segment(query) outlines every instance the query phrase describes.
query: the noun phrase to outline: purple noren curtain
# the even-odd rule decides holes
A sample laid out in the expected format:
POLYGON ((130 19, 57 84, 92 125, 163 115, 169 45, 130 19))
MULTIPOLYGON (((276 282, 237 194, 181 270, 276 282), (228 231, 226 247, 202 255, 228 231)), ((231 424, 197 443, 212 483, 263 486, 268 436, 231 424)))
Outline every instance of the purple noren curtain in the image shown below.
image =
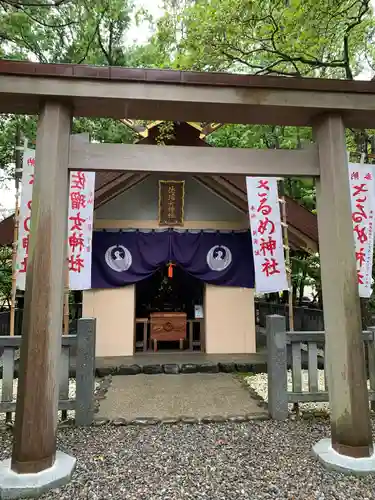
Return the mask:
POLYGON ((132 284, 149 277, 159 268, 171 261, 195 277, 205 282, 217 285, 254 288, 254 270, 251 237, 249 232, 236 233, 204 232, 195 233, 174 231, 154 232, 145 233, 136 231, 134 232, 95 232, 93 238, 92 275, 92 288, 110 288, 132 284))
POLYGON ((207 232, 193 233, 186 232, 182 233, 172 232, 172 252, 174 261, 187 272, 205 282, 217 285, 245 287, 254 288, 254 273, 252 247, 250 233, 246 232, 238 233, 222 233, 218 232, 212 233, 207 232))

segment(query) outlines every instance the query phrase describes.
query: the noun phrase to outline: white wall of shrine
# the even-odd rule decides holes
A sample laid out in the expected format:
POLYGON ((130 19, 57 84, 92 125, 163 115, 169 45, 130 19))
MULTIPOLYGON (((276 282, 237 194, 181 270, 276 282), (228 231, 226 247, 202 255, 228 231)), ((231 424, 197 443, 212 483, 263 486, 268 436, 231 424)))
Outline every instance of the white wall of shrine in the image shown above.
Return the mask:
MULTIPOLYGON (((243 214, 193 179, 186 176, 176 176, 170 177, 150 176, 144 182, 121 194, 95 211, 95 228, 117 229, 137 228, 158 228, 158 180, 164 178, 176 180, 185 179, 185 227, 189 229, 244 229, 248 227, 248 217, 243 214)), ((205 322, 205 338, 206 352, 210 354, 225 354, 252 353, 256 351, 256 342, 254 312, 254 290, 243 288, 206 285, 204 306, 205 322)), ((96 353, 97 357, 130 356, 134 354, 135 321, 135 285, 107 290, 95 290, 83 292, 83 315, 97 318, 97 340, 96 353)))
POLYGON ((256 352, 255 318, 254 303, 254 290, 245 288, 206 285, 205 308, 205 312, 207 333, 206 338, 206 352, 212 354, 221 354, 230 353, 234 354, 243 353, 252 353, 256 352))
POLYGON ((135 285, 127 286, 128 287, 97 290, 92 290, 83 292, 83 317, 92 317, 96 318, 96 357, 111 357, 132 355, 134 350, 135 296, 135 285))

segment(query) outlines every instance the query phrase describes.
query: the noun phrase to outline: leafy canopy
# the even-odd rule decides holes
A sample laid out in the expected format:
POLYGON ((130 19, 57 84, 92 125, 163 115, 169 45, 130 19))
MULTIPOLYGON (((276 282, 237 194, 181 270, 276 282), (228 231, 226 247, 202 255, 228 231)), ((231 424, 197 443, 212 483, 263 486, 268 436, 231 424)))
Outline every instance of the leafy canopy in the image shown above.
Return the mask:
POLYGON ((173 2, 175 9, 170 9, 159 22, 156 37, 159 43, 167 44, 173 56, 170 61, 171 66, 182 69, 235 71, 258 74, 274 74, 292 76, 314 76, 318 77, 351 78, 360 72, 366 59, 372 64, 373 59, 374 19, 370 0, 198 0, 192 1, 173 2))

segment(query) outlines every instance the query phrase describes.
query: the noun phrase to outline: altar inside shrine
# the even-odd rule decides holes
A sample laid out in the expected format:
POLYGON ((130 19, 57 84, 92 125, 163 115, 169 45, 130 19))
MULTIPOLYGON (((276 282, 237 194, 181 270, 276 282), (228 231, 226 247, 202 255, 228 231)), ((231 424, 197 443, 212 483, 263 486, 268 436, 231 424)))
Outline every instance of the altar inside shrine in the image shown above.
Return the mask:
POLYGON ((172 276, 168 266, 164 266, 148 278, 136 284, 136 301, 135 352, 159 351, 204 351, 204 319, 203 315, 204 293, 204 283, 188 274, 179 266, 174 266, 172 276))
POLYGON ((184 346, 184 342, 186 339, 187 315, 183 312, 158 312, 150 314, 150 345, 152 342, 154 351, 156 352, 158 347, 158 342, 174 342, 178 341, 180 350, 183 350, 184 346))

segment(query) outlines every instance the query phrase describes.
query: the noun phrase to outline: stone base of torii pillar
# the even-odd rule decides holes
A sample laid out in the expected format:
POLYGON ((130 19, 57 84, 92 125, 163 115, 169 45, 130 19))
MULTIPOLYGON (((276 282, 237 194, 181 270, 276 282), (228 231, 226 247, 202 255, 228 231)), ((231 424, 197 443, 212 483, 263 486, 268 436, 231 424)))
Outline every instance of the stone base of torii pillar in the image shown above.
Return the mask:
POLYGON ((325 438, 317 442, 313 447, 313 453, 326 469, 350 475, 360 475, 375 474, 375 455, 374 451, 369 457, 355 458, 340 454, 333 449, 331 439, 325 438))
POLYGON ((0 462, 0 500, 10 500, 22 498, 36 498, 49 490, 63 486, 69 482, 76 465, 76 459, 62 452, 57 451, 53 466, 38 473, 20 474, 14 472, 11 468, 11 458, 0 462))

